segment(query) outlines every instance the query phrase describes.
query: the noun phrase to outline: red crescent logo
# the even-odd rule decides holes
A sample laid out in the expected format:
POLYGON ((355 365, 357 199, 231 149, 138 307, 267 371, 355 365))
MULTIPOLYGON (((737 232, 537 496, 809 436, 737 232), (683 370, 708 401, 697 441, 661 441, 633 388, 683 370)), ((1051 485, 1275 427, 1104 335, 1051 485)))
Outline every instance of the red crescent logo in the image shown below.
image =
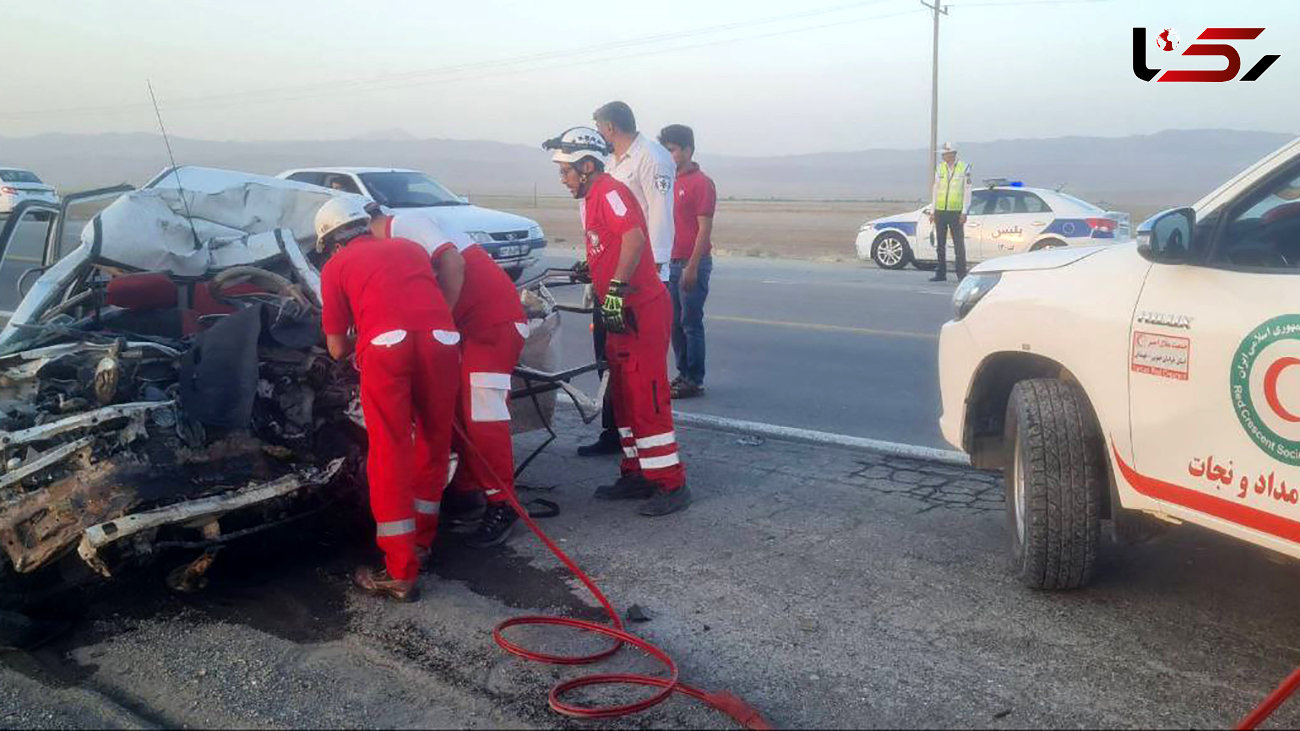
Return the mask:
POLYGON ((1287 422, 1300 423, 1300 417, 1287 410, 1282 404, 1278 394, 1277 383, 1282 372, 1292 366, 1300 365, 1300 358, 1292 357, 1283 357, 1272 363, 1266 372, 1263 384, 1265 397, 1270 407, 1276 415, 1287 422))

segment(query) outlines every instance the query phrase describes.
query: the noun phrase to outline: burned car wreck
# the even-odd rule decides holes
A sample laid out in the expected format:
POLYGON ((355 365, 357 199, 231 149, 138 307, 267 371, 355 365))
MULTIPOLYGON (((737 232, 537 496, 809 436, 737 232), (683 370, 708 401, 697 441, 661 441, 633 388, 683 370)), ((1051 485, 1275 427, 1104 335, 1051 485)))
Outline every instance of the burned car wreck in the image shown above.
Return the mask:
MULTIPOLYGON (((67 580, 66 562, 82 562, 81 575, 107 577, 168 547, 197 552, 313 513, 344 499, 363 499, 365 434, 357 396, 359 375, 350 363, 331 361, 321 344, 319 280, 311 221, 317 208, 335 193, 283 180, 206 168, 184 167, 167 171, 142 189, 123 194, 88 221, 77 247, 44 267, 0 334, 0 608, 20 608, 26 598, 67 580)), ((520 284, 531 330, 515 380, 514 431, 547 428, 558 388, 569 392, 586 414, 597 406, 563 381, 590 367, 557 376, 559 312, 542 280, 520 284)), ((202 572, 211 554, 204 553, 177 579, 183 584, 202 572)))

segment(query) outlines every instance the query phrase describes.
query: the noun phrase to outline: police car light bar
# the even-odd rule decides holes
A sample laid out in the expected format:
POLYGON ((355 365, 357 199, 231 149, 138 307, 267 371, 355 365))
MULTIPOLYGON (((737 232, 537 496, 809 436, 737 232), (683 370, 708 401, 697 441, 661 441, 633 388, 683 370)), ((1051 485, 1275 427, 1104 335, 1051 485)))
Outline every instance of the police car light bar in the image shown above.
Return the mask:
POLYGON ((988 178, 984 179, 984 183, 988 188, 1003 187, 1012 187, 1017 188, 1024 187, 1023 181, 1013 181, 1006 178, 998 177, 1000 178, 988 178))

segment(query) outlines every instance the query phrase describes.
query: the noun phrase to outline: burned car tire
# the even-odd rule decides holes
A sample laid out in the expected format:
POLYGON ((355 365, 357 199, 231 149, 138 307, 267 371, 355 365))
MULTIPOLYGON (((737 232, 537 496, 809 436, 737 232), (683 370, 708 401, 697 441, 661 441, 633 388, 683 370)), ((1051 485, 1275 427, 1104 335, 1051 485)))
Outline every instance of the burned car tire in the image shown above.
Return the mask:
POLYGON ((1005 442, 1008 453, 1006 476, 1006 507, 1012 542, 1013 569, 1022 583, 1034 589, 1072 589, 1084 586, 1091 580, 1100 541, 1100 509, 1106 473, 1101 435, 1085 395, 1076 385, 1053 379, 1031 379, 1016 384, 1011 392, 1005 420, 1005 442))

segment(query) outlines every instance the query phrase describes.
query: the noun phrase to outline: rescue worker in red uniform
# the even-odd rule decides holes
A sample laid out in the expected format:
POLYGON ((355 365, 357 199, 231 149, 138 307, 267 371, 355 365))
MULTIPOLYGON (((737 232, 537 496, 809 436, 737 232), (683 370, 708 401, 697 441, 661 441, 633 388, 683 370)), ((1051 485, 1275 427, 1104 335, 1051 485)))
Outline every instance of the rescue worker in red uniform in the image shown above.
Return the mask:
POLYGON ((586 264, 607 333, 605 356, 610 369, 616 417, 624 456, 619 480, 596 490, 597 499, 647 499, 637 512, 649 516, 667 515, 685 508, 691 502, 674 430, 666 365, 672 312, 670 297, 658 275, 649 246, 645 219, 638 201, 627 187, 604 171, 609 149, 597 130, 577 126, 542 144, 544 149, 553 150, 552 160, 559 164, 562 182, 578 200, 587 246, 586 264))
POLYGON ((355 345, 357 363, 361 373, 360 395, 369 441, 367 465, 371 507, 376 523, 377 542, 386 557, 383 569, 360 567, 353 578, 367 592, 408 602, 418 598, 417 577, 423 555, 427 555, 436 536, 439 500, 447 481, 453 421, 460 380, 459 335, 430 266, 428 255, 417 243, 401 239, 382 240, 370 235, 366 199, 343 195, 324 204, 314 218, 319 247, 330 255, 321 275, 322 325, 331 357, 344 359, 355 345), (347 333, 355 327, 355 344, 347 333))
POLYGON ((509 406, 511 374, 518 361, 529 329, 515 284, 483 248, 473 243, 455 243, 430 216, 416 212, 389 212, 373 204, 371 232, 380 239, 402 238, 421 244, 429 256, 444 299, 450 307, 461 339, 461 378, 457 417, 460 428, 452 443, 461 460, 451 487, 452 492, 481 492, 488 503, 475 533, 465 542, 480 549, 506 542, 518 516, 507 499, 514 489, 514 466, 509 406))

